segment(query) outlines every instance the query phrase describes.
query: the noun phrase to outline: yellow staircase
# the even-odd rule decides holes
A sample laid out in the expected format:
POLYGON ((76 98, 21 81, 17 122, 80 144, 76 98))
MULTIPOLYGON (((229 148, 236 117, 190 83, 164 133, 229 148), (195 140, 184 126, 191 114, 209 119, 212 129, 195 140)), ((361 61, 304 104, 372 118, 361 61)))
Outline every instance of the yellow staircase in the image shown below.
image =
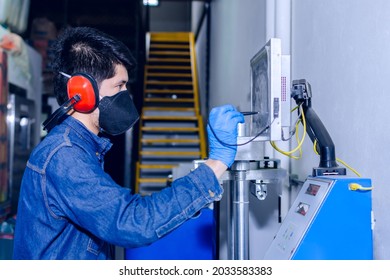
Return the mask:
POLYGON ((154 32, 147 34, 147 58, 145 66, 143 106, 140 121, 139 161, 136 166, 136 192, 147 195, 159 190, 169 185, 172 169, 182 163, 188 162, 206 157, 206 149, 204 127, 200 111, 194 37, 193 33, 187 32, 154 32))

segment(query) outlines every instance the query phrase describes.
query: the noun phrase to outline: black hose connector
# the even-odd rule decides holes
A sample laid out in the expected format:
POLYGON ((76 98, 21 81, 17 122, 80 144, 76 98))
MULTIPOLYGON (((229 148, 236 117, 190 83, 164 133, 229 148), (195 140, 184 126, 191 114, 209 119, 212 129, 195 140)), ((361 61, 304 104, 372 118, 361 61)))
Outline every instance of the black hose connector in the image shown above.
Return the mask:
POLYGON ((313 176, 328 175, 346 175, 346 169, 338 166, 336 159, 335 146, 330 135, 322 122, 314 110, 311 105, 311 98, 312 96, 310 84, 304 79, 293 81, 292 93, 291 96, 296 102, 298 106, 302 105, 303 111, 305 115, 306 125, 306 130, 310 138, 313 143, 317 142, 320 159, 319 168, 313 168, 313 176))

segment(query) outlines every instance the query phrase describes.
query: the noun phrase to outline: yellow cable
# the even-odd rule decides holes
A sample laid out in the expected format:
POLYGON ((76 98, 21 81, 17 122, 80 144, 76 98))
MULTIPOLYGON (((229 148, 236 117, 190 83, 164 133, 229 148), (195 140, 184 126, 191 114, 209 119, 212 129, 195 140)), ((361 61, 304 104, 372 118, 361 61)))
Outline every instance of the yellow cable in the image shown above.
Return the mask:
MULTIPOLYGON (((304 129, 302 139, 299 140, 298 130, 297 132, 296 130, 296 136, 298 143, 297 147, 290 151, 284 151, 277 147, 276 143, 274 141, 270 141, 271 146, 276 150, 284 155, 294 159, 299 159, 302 155, 302 151, 301 147, 305 139, 306 131, 306 122, 304 112, 302 106, 299 108, 301 109, 302 117, 302 121, 304 129), (299 150, 300 154, 299 157, 291 155, 294 153, 299 150)), ((296 125, 296 129, 297 129, 299 124, 300 120, 299 120, 296 125)), ((296 110, 298 107, 297 105, 292 111, 296 110)))
MULTIPOLYGON (((364 187, 357 183, 350 183, 349 185, 349 189, 353 191, 359 190, 364 191, 368 191, 373 189, 373 187, 364 187)), ((354 173, 359 177, 362 177, 360 173, 353 168, 344 161, 338 158, 336 158, 336 161, 342 164, 354 173)), ((319 154, 316 148, 317 140, 315 140, 313 144, 313 149, 316 154, 319 155, 319 154)))
POLYGON ((345 162, 342 160, 338 158, 336 158, 337 162, 338 162, 344 165, 345 166, 359 177, 362 177, 360 173, 350 166, 345 162))
MULTIPOLYGON (((362 177, 360 173, 355 169, 353 168, 344 161, 338 158, 336 158, 336 161, 340 163, 346 167, 354 173, 359 177, 362 177)), ((313 143, 313 149, 316 154, 319 155, 318 151, 317 150, 317 138, 313 143)))
MULTIPOLYGON (((300 143, 299 132, 299 123, 302 121, 299 119, 295 126, 296 134, 296 139, 297 143, 300 143)), ((302 158, 302 143, 299 147, 298 145, 299 149, 298 148, 299 153, 299 156, 294 156, 294 158, 291 154, 291 157, 298 160, 298 159, 302 158)))
MULTIPOLYGON (((297 160, 301 158, 302 156, 302 150, 303 149, 299 148, 299 156, 297 156, 291 155, 277 147, 275 142, 273 141, 270 142, 271 146, 279 152, 283 154, 284 155, 297 160)), ((295 134, 297 142, 298 143, 300 142, 299 137, 299 124, 300 120, 296 123, 295 128, 296 133, 295 134)))
POLYGON ((291 110, 290 112, 292 113, 293 112, 299 108, 299 105, 298 105, 292 109, 291 110))
POLYGON ((317 139, 315 139, 313 143, 313 149, 315 153, 315 154, 319 155, 318 151, 317 150, 317 144, 316 146, 317 142, 317 139))
MULTIPOLYGON (((270 141, 271 146, 276 150, 282 154, 294 159, 300 159, 302 156, 302 149, 301 147, 305 139, 306 131, 306 122, 304 112, 302 106, 297 106, 290 111, 292 112, 299 108, 301 109, 302 117, 297 122, 295 127, 296 129, 296 139, 298 144, 296 148, 290 151, 284 151, 277 147, 276 143, 274 141, 270 141), (301 140, 299 140, 299 124, 301 121, 301 119, 304 129, 303 135, 301 140), (299 150, 299 156, 295 156, 291 154, 297 152, 295 151, 299 150)), ((340 163, 346 167, 354 173, 359 177, 361 177, 361 174, 356 170, 349 165, 344 161, 336 157, 336 161, 340 163)), ((319 155, 319 154, 317 150, 317 138, 313 143, 313 149, 316 154, 319 155)))
MULTIPOLYGON (((304 112, 302 107, 297 106, 290 111, 292 112, 299 108, 301 109, 302 117, 297 122, 295 126, 296 132, 295 131, 296 137, 296 139, 298 144, 296 148, 290 151, 284 151, 278 148, 275 142, 274 141, 270 141, 271 146, 276 150, 284 155, 294 159, 300 159, 302 156, 302 149, 301 147, 304 141, 306 133, 306 122, 304 112), (304 129, 303 135, 301 141, 299 138, 299 124, 301 121, 301 119, 304 129), (299 156, 296 156, 292 155, 295 151, 299 150, 299 156)), ((346 167, 354 173, 359 177, 362 177, 360 173, 349 165, 344 161, 336 157, 336 161, 340 163, 346 167)), ((367 188, 360 185, 356 183, 352 183, 348 185, 351 190, 372 190, 373 188, 371 187, 367 188)), ((316 154, 319 155, 319 153, 317 150, 317 139, 315 139, 313 143, 313 149, 316 154)))
MULTIPOLYGON (((368 191, 373 189, 373 187, 364 187, 357 183, 350 183, 349 185, 349 189, 353 191, 359 190, 364 191, 368 191)), ((360 173, 353 168, 344 161, 338 158, 336 158, 336 161, 340 163, 346 167, 354 173, 359 177, 362 177, 360 173)), ((313 149, 316 154, 319 155, 319 154, 316 148, 317 140, 315 140, 313 144, 313 149)))

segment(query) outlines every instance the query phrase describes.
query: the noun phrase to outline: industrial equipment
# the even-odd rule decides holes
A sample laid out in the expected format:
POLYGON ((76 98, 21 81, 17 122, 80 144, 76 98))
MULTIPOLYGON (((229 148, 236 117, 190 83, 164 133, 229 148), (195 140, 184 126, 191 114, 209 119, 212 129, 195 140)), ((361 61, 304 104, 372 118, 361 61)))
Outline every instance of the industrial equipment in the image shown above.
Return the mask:
POLYGON ((368 260, 373 258, 371 202, 371 180, 364 178, 349 178, 345 176, 330 176, 308 177, 282 224, 265 256, 265 259, 288 259, 345 260, 356 260, 361 259, 368 260))
MULTIPOLYGON (((205 209, 200 216, 209 229, 215 225, 215 229, 207 232, 208 240, 214 240, 214 231, 216 234, 215 244, 209 242, 206 248, 197 247, 194 257, 206 253, 209 258, 238 260, 259 259, 373 259, 372 229, 373 225, 371 198, 371 179, 346 176, 346 168, 338 166, 334 144, 328 132, 311 105, 312 92, 310 84, 305 80, 294 80, 290 88, 290 57, 282 55, 280 39, 272 38, 251 60, 251 109, 245 115, 245 124, 238 124, 238 143, 222 143, 226 145, 238 146, 234 163, 219 179, 224 189, 224 195, 221 201, 212 205, 213 215, 208 215, 211 209, 205 209), (320 158, 319 166, 314 168, 303 184, 295 200, 289 208, 288 213, 284 216, 281 210, 282 188, 290 184, 287 170, 282 165, 280 159, 266 157, 264 143, 282 140, 287 142, 296 131, 290 130, 291 114, 291 97, 297 102, 298 114, 297 125, 301 122, 319 154, 320 158), (216 254, 210 254, 215 249, 216 254)), ((173 170, 173 180, 183 176, 204 162, 204 160, 196 160, 192 163, 181 164, 173 170)), ((185 242, 186 231, 182 226, 175 234, 179 235, 177 241, 166 239, 156 244, 172 248, 173 244, 185 242)), ((191 220, 183 225, 190 226, 197 220, 191 220)), ((155 246, 156 251, 162 250, 155 246)))
POLYGON ((264 254, 280 224, 281 215, 280 208, 281 191, 287 177, 287 172, 279 166, 279 160, 262 159, 264 160, 245 160, 235 161, 230 169, 226 171, 220 179, 225 191, 224 196, 219 207, 219 232, 219 259, 247 260, 248 259, 262 259, 264 254))
POLYGON ((253 236, 250 226, 255 220, 249 217, 249 207, 260 203, 250 203, 250 192, 262 202, 268 199, 267 195, 273 188, 282 186, 287 174, 286 170, 281 169, 277 160, 264 159, 264 151, 261 141, 285 140, 283 127, 289 127, 284 120, 283 112, 290 111, 289 101, 283 100, 281 90, 288 87, 289 82, 282 86, 281 81, 288 81, 289 73, 283 75, 282 57, 277 39, 271 39, 251 61, 252 73, 252 110, 260 113, 252 115, 249 129, 239 125, 239 132, 237 156, 234 163, 221 179, 224 188, 229 191, 225 197, 227 206, 225 219, 220 219, 220 224, 226 223, 225 227, 219 227, 226 233, 227 255, 220 258, 235 259, 373 259, 371 195, 371 180, 367 178, 358 178, 346 177, 346 168, 338 166, 333 142, 325 127, 311 105, 311 86, 305 79, 292 81, 291 97, 296 101, 299 113, 298 118, 303 124, 320 157, 319 167, 313 168, 312 173, 304 183, 295 201, 285 217, 280 217, 280 196, 272 201, 271 208, 264 212, 257 212, 258 216, 279 213, 278 228, 269 239, 269 234, 276 225, 267 218, 268 223, 258 225, 253 236), (269 247, 264 251, 264 245, 269 247))
POLYGON ((306 120, 306 130, 320 156, 320 162, 318 167, 313 168, 312 175, 307 178, 275 237, 265 256, 266 259, 373 259, 373 245, 372 234, 373 220, 371 200, 371 180, 367 178, 352 178, 346 176, 346 169, 338 166, 336 160, 334 143, 325 127, 311 106, 311 100, 312 94, 310 85, 305 79, 293 81, 291 96, 302 109, 306 120))
POLYGON ((7 57, 7 55, 4 51, 0 50, 0 222, 7 218, 11 210, 10 197, 9 174, 9 160, 8 153, 9 155, 7 124, 7 114, 8 92, 7 57))
POLYGON ((20 57, 18 57, 0 50, 0 144, 0 222, 3 222, 0 234, 0 259, 12 259, 13 237, 13 225, 15 221, 15 217, 19 195, 21 179, 30 153, 40 139, 39 130, 40 117, 41 93, 41 56, 33 49, 26 44, 24 49, 28 58, 28 71, 22 66, 26 61, 20 64, 20 57))
POLYGON ((8 108, 7 122, 9 139, 9 147, 10 157, 9 168, 10 172, 9 176, 11 204, 12 204, 11 210, 11 214, 16 214, 19 196, 21 182, 25 167, 30 154, 35 145, 34 139, 35 137, 35 128, 36 124, 35 113, 36 108, 35 106, 35 102, 21 95, 13 93, 13 88, 17 92, 24 92, 24 89, 20 89, 14 84, 10 89, 8 108))
POLYGON ((1 51, 0 55, 1 59, 0 63, 1 69, 0 73, 1 77, 0 82, 0 148, 1 152, 0 161, 0 220, 8 218, 8 216, 16 214, 20 186, 21 180, 27 160, 32 149, 35 145, 36 119, 35 101, 27 97, 27 90, 13 83, 9 82, 9 76, 14 72, 8 65, 10 61, 5 52, 1 51))
POLYGON ((235 161, 230 169, 226 171, 220 179, 225 191, 224 196, 220 204, 219 225, 219 259, 262 259, 275 233, 280 226, 281 216, 281 202, 282 186, 287 184, 287 171, 283 169, 279 160, 265 157, 264 146, 265 141, 282 140, 283 129, 290 128, 290 100, 288 92, 290 81, 290 56, 282 55, 281 46, 281 40, 277 38, 271 38, 254 56, 250 61, 251 71, 251 112, 258 112, 258 114, 246 114, 245 124, 239 124, 238 130, 237 151, 235 161))

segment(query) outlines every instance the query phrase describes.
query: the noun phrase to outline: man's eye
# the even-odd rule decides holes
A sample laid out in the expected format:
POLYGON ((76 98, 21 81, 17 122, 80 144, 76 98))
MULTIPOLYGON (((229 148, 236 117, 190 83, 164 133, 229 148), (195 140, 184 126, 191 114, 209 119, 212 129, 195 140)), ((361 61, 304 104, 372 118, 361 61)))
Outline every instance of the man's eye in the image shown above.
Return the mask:
POLYGON ((131 83, 129 82, 127 82, 126 85, 126 89, 130 91, 131 87, 131 83))

